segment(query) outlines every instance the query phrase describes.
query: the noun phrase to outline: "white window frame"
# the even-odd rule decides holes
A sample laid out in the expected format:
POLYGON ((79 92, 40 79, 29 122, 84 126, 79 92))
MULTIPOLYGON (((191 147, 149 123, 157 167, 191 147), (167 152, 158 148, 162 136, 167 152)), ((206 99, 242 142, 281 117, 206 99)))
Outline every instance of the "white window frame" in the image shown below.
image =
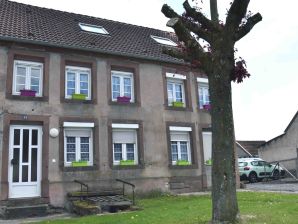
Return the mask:
POLYGON ((87 73, 88 75, 88 95, 87 95, 85 100, 91 100, 91 69, 89 68, 73 66, 65 66, 65 98, 68 99, 72 99, 72 95, 68 95, 67 92, 67 83, 68 79, 67 74, 69 71, 73 73, 75 73, 75 94, 80 94, 80 74, 83 73, 87 73))
POLYGON ((109 33, 104 27, 100 26, 94 25, 83 23, 79 23, 79 28, 80 26, 81 30, 88 32, 99 34, 101 34, 108 35, 109 33))
POLYGON ((182 94, 182 99, 183 107, 186 107, 185 98, 185 86, 184 81, 180 79, 168 78, 167 77, 166 89, 167 87, 167 92, 168 106, 172 106, 173 101, 174 102, 176 102, 176 93, 175 88, 176 90, 175 86, 177 85, 181 85, 183 87, 181 88, 182 94), (173 86, 172 94, 173 96, 173 100, 172 102, 169 100, 169 96, 168 92, 169 92, 168 88, 168 84, 174 85, 173 86))
POLYGON ((198 82, 198 97, 199 108, 202 109, 204 108, 204 105, 210 105, 210 100, 209 87, 208 82, 198 82), (206 91, 208 92, 208 96, 209 101, 205 99, 208 97, 206 95, 205 92, 206 91), (202 95, 203 101, 200 100, 201 95, 202 95), (201 91, 203 94, 200 94, 200 89, 201 91))
POLYGON ((112 70, 111 73, 111 95, 112 101, 117 101, 117 98, 113 98, 113 77, 117 77, 120 78, 120 97, 123 97, 124 95, 124 78, 130 78, 131 80, 131 97, 130 101, 131 103, 135 102, 134 91, 134 73, 130 72, 126 72, 117 70, 112 70))
MULTIPOLYGON (((177 165, 177 161, 173 161, 172 158, 172 142, 177 142, 178 160, 181 160, 181 145, 180 147, 181 142, 185 142, 185 140, 178 139, 172 138, 172 133, 185 135, 186 133, 188 137, 186 143, 187 141, 187 145, 188 161, 191 165, 192 163, 192 157, 191 153, 190 138, 191 132, 189 131, 170 131, 170 139, 171 159, 172 165, 177 165)), ((190 127, 183 127, 184 129, 185 130, 190 127)))
MULTIPOLYGON (((115 151, 114 150, 114 144, 121 144, 122 146, 122 158, 123 160, 127 160, 127 157, 126 144, 134 144, 134 165, 138 165, 139 161, 138 160, 138 129, 136 128, 124 128, 120 127, 114 128, 113 127, 112 125, 112 143, 113 153, 112 157, 113 161, 113 165, 120 165, 120 160, 115 160, 114 155, 115 151), (113 136, 114 132, 134 132, 135 136, 135 142, 127 143, 118 142, 114 142, 114 138, 113 136)), ((134 126, 139 125, 137 124, 133 124, 134 126)), ((119 125, 118 123, 117 125, 119 125)))
MULTIPOLYGON (((90 132, 89 143, 89 161, 87 161, 87 165, 90 166, 94 165, 93 164, 93 129, 91 128, 83 128, 65 127, 64 130, 64 166, 66 167, 70 167, 72 166, 72 162, 68 162, 67 159, 67 134, 65 134, 69 131, 83 131, 90 132)), ((81 157, 80 138, 85 136, 78 137, 80 136, 72 136, 75 137, 75 141, 76 151, 75 150, 76 156, 76 160, 74 161, 79 161, 81 157)))
POLYGON ((30 90, 31 88, 31 72, 30 74, 31 68, 38 68, 41 70, 40 77, 39 88, 39 92, 36 92, 36 97, 42 97, 43 89, 43 72, 44 74, 43 67, 43 63, 37 62, 28 61, 22 60, 14 60, 13 79, 13 83, 12 94, 15 95, 20 95, 20 92, 17 92, 16 87, 17 66, 22 66, 26 68, 25 87, 26 90, 30 90))
POLYGON ((150 37, 158 43, 165 45, 177 47, 178 45, 173 41, 168 38, 161 37, 157 36, 151 35, 152 36, 150 37))

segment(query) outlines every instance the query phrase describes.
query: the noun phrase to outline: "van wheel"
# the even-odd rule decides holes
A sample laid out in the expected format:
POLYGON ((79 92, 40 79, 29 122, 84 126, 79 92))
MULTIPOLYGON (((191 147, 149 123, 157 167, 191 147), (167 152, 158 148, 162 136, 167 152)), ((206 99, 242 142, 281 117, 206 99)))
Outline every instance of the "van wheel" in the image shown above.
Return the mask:
POLYGON ((254 172, 253 172, 249 174, 249 181, 250 183, 254 183, 258 182, 257 174, 254 172))

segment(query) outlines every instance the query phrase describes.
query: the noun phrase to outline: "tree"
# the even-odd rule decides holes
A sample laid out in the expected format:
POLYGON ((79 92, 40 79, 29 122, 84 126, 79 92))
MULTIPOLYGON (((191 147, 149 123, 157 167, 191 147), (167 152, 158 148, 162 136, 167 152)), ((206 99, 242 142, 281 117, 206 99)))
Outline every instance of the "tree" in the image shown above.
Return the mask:
POLYGON ((234 49, 235 43, 248 34, 255 25, 262 20, 262 16, 258 13, 253 15, 246 11, 250 0, 233 0, 227 14, 225 23, 219 21, 216 0, 210 0, 211 20, 206 17, 198 7, 192 7, 187 0, 183 4, 185 11, 182 15, 177 14, 171 7, 165 4, 162 8, 163 14, 170 19, 166 25, 173 28, 181 44, 178 48, 164 48, 163 52, 173 57, 182 59, 190 63, 193 68, 202 70, 208 75, 211 106, 212 132, 213 136, 212 151, 213 164, 212 169, 212 223, 233 223, 238 221, 239 213, 236 192, 235 153, 235 142, 231 92, 231 81, 242 82, 244 78, 249 77, 244 60, 242 59, 235 60, 234 49), (206 47, 201 43, 200 38, 208 43, 206 47))

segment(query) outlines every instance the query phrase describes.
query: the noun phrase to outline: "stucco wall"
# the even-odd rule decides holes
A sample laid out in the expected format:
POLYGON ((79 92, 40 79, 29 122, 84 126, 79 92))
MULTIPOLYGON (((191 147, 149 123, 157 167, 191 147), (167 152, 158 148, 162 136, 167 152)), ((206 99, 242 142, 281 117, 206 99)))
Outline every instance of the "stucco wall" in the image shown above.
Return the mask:
POLYGON ((292 159, 293 161, 297 159, 297 150, 296 150, 298 146, 298 121, 297 119, 292 122, 292 123, 288 129, 285 134, 267 143, 263 146, 259 148, 259 157, 269 162, 275 162, 280 161, 287 169, 291 170, 295 170, 296 166, 295 162, 291 162, 292 159))
MULTIPOLYGON (((128 106, 108 105, 108 89, 107 85, 108 81, 108 62, 106 58, 102 57, 96 57, 97 71, 97 104, 65 103, 60 103, 60 76, 65 74, 60 74, 61 53, 48 52, 50 61, 49 82, 49 102, 28 101, 14 100, 5 98, 5 83, 7 67, 7 56, 8 48, 0 47, 0 91, 1 109, 7 110, 8 114, 45 115, 50 115, 49 128, 59 128, 59 118, 72 116, 81 118, 85 117, 89 117, 98 119, 99 125, 99 132, 98 136, 99 142, 99 169, 94 171, 87 171, 63 172, 59 166, 59 138, 49 138, 49 191, 51 203, 55 205, 62 205, 64 201, 64 197, 67 191, 78 189, 78 187, 71 182, 75 179, 85 181, 92 186, 100 186, 108 188, 116 184, 113 180, 116 178, 120 178, 129 180, 136 184, 137 191, 141 192, 154 189, 169 190, 171 182, 176 181, 181 177, 181 182, 185 181, 185 191, 201 190, 203 185, 202 180, 203 173, 201 159, 201 144, 199 136, 199 124, 210 124, 210 116, 204 112, 198 112, 197 105, 197 92, 195 82, 195 76, 189 72, 191 83, 191 103, 194 111, 177 111, 165 110, 163 78, 162 73, 163 66, 156 64, 144 62, 139 62, 140 80, 141 106, 132 107, 128 106), (144 168, 140 169, 126 170, 117 170, 111 169, 109 165, 108 130, 108 121, 112 119, 135 120, 139 120, 143 122, 144 168), (166 128, 166 122, 183 122, 195 124, 196 141, 194 142, 197 152, 197 160, 198 168, 188 169, 172 169, 169 167, 166 128), (195 187, 190 188, 192 181, 195 187)), ((0 136, 1 138, 2 121, 0 116, 0 136)), ((0 152, 2 150, 1 139, 0 141, 0 152)), ((85 56, 76 57, 81 58, 85 56)))

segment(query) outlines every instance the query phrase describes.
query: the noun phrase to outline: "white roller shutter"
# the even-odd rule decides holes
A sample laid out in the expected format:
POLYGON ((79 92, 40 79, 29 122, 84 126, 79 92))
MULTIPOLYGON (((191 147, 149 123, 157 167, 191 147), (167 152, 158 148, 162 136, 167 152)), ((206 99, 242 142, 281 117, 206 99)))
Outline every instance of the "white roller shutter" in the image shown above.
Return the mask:
POLYGON ((113 130, 113 143, 136 143, 136 130, 113 130))

